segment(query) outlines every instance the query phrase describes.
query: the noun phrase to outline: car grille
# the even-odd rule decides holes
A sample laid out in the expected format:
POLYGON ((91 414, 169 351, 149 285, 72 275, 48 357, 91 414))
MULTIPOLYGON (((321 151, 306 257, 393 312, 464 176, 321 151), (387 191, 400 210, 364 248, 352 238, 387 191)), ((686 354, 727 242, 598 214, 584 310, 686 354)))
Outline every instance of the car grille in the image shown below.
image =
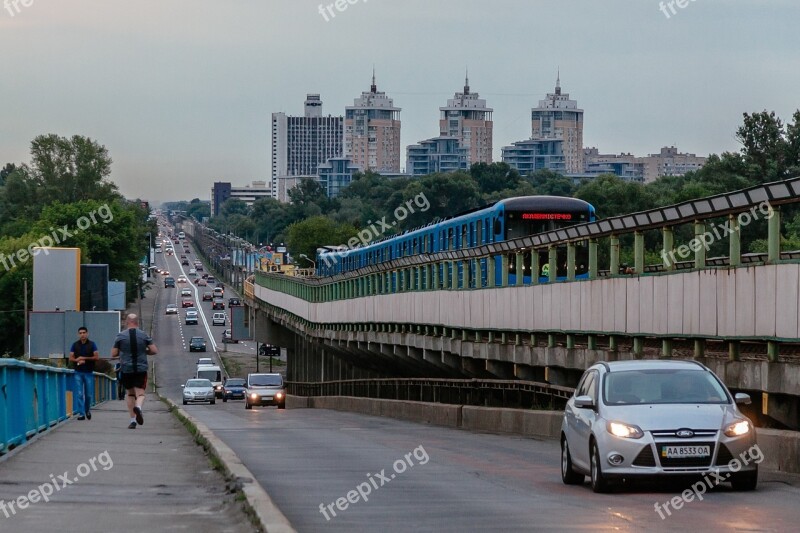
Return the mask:
MULTIPOLYGON (((663 439, 667 438, 669 439, 678 438, 677 433, 679 429, 673 430, 653 430, 651 433, 654 439, 663 439)), ((694 433, 694 437, 707 438, 712 438, 716 436, 718 430, 710 429, 691 429, 694 433)))
POLYGON ((633 466, 646 467, 655 467, 656 465, 655 457, 653 453, 652 448, 650 445, 645 446, 633 461, 633 466))
POLYGON ((709 446, 710 454, 708 457, 669 458, 663 457, 659 457, 660 462, 662 467, 707 467, 711 465, 711 461, 713 457, 715 449, 715 442, 708 441, 700 442, 689 441, 683 440, 684 441, 657 442, 656 446, 660 454, 661 446, 709 446))

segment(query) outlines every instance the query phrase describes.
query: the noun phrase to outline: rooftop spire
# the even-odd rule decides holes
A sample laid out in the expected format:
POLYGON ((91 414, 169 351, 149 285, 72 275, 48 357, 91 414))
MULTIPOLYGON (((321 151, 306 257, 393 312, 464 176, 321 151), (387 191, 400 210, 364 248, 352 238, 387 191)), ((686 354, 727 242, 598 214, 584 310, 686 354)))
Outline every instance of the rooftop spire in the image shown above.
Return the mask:
POLYGON ((373 64, 373 72, 372 77, 371 92, 376 94, 377 90, 375 73, 375 68, 373 64))
POLYGON ((466 95, 470 94, 469 93, 469 84, 468 71, 468 67, 466 70, 465 80, 464 93, 466 95))
POLYGON ((560 79, 560 68, 559 66, 557 77, 556 87, 555 89, 556 95, 560 95, 561 94, 560 79))

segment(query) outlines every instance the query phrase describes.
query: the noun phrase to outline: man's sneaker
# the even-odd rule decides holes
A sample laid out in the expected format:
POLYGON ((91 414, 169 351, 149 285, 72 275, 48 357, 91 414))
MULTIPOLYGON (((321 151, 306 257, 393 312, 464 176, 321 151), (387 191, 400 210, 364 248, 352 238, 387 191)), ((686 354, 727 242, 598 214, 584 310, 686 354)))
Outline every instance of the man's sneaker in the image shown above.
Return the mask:
POLYGON ((138 406, 134 406, 133 410, 136 416, 136 421, 139 425, 143 425, 143 416, 141 408, 138 406))
POLYGON ((85 420, 86 418, 86 417, 82 415, 78 417, 77 416, 77 420, 85 420))
POLYGON ((92 419, 92 415, 90 411, 87 411, 86 413, 86 417, 89 421, 90 420, 92 419))
POLYGON ((128 428, 129 429, 136 429, 137 423, 132 421, 129 425, 128 428))

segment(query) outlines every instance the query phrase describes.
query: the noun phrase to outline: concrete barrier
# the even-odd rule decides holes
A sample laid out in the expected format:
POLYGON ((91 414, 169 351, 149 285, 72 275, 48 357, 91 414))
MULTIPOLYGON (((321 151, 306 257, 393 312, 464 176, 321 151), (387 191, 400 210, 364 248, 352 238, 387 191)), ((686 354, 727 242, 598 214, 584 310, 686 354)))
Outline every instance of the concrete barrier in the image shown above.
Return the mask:
POLYGON ((474 406, 463 406, 462 411, 463 422, 461 427, 467 430, 514 434, 532 437, 542 437, 557 438, 560 433, 563 412, 555 411, 540 411, 504 408, 493 408, 474 406))
POLYGON ((761 466, 766 469, 792 473, 800 473, 800 433, 794 431, 790 431, 767 429, 757 429, 757 442, 760 449, 764 456, 761 466))
MULTIPOLYGON (((311 397, 287 396, 287 408, 319 408, 346 411, 375 416, 380 416, 474 431, 501 433, 543 438, 559 438, 563 411, 543 411, 427 403, 421 402, 350 397, 343 396, 311 397)), ((765 457, 761 465, 764 469, 792 473, 800 473, 800 432, 757 429, 758 444, 765 457)))

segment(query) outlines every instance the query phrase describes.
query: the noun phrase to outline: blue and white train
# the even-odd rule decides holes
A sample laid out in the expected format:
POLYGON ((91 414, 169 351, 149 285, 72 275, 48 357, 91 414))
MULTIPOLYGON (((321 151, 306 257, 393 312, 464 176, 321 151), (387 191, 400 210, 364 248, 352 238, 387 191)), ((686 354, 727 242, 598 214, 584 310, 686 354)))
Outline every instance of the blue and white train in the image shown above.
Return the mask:
MULTIPOLYGON (((548 196, 528 196, 505 199, 490 205, 390 237, 351 249, 344 246, 319 249, 317 256, 317 275, 328 276, 351 271, 408 256, 469 248, 518 238, 595 220, 595 209, 591 204, 575 198, 548 196)), ((588 250, 579 245, 576 256, 576 276, 586 277, 588 266, 588 250)), ((566 250, 559 250, 557 278, 564 278, 566 274, 566 250)), ((545 252, 540 254, 538 276, 546 279, 548 258, 545 252)), ((531 256, 529 251, 524 257, 525 282, 530 283, 531 256)), ((515 261, 509 261, 509 283, 515 283, 515 261)), ((481 270, 485 282, 486 271, 484 259, 481 270)), ((464 275, 459 265, 459 279, 464 275)), ((496 271, 499 279, 500 273, 499 267, 496 271)))

